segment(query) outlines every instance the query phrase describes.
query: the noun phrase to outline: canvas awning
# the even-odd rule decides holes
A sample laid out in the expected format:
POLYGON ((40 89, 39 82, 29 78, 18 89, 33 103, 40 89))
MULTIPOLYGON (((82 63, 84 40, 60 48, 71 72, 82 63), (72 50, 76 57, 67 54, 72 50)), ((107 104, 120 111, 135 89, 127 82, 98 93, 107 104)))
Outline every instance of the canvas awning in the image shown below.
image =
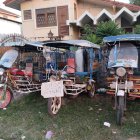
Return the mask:
POLYGON ((112 42, 123 41, 140 41, 140 34, 126 34, 122 35, 112 36, 105 37, 103 38, 103 42, 106 43, 112 42))
POLYGON ((100 46, 91 42, 90 42, 86 40, 68 40, 64 41, 58 41, 48 42, 44 42, 43 45, 52 47, 61 48, 71 47, 72 46, 86 48, 93 48, 100 49, 100 46))

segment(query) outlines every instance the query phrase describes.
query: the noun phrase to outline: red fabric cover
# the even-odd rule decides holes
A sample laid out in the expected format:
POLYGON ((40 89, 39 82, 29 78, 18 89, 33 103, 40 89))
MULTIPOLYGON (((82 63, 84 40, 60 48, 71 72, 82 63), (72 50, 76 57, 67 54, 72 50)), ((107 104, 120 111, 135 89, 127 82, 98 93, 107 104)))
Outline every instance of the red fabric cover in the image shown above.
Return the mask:
POLYGON ((20 76, 25 76, 26 75, 31 77, 32 76, 32 72, 26 72, 22 70, 15 68, 11 68, 10 70, 10 74, 20 76))
POLYGON ((73 58, 68 58, 67 63, 68 67, 67 68, 67 73, 75 73, 75 59, 73 58), (70 66, 70 67, 69 68, 69 66, 70 66), (71 69, 71 67, 72 67, 72 68, 71 69))

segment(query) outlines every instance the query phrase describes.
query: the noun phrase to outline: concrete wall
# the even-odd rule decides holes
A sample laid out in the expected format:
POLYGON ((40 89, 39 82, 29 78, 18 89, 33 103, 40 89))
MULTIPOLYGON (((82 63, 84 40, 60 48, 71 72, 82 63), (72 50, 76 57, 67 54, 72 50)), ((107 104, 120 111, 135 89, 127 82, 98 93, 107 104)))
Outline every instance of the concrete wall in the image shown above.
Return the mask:
MULTIPOLYGON (((68 1, 70 0, 31 0, 33 1, 24 2, 21 4, 22 16, 23 25, 22 27, 23 31, 23 35, 27 37, 27 38, 40 37, 47 37, 47 36, 51 29, 52 33, 53 31, 54 36, 58 36, 58 26, 46 27, 37 28, 36 25, 36 20, 35 11, 36 9, 45 8, 53 7, 62 6, 68 5, 69 7, 69 18, 72 19, 74 13, 70 11, 73 11, 73 4, 72 4, 74 0, 68 1), (23 10, 32 10, 32 19, 28 20, 25 21, 23 18, 23 10)), ((67 36, 64 38, 68 38, 67 36)), ((57 16, 57 13, 56 14, 57 16)))
MULTIPOLYGON (((69 36, 66 36, 62 39, 78 39, 79 37, 79 26, 81 26, 77 24, 78 19, 83 15, 85 11, 88 11, 92 16, 97 18, 98 16, 104 8, 112 17, 110 18, 113 19, 113 16, 121 9, 115 9, 111 6, 106 5, 106 4, 99 0, 98 1, 96 0, 33 0, 31 1, 27 1, 22 3, 21 5, 22 17, 23 25, 22 27, 23 31, 23 35, 28 38, 32 38, 45 37, 43 38, 47 39, 48 34, 50 31, 51 30, 54 35, 54 36, 58 36, 58 22, 56 26, 46 27, 37 28, 36 23, 36 18, 35 11, 36 9, 47 8, 53 7, 62 6, 68 5, 69 21, 69 36), (31 10, 32 12, 32 19, 28 20, 24 20, 23 17, 23 10, 31 10)), ((119 16, 116 20, 116 21, 121 27, 121 19, 119 16)), ((98 22, 96 23, 92 23, 94 24, 98 24, 98 22)), ((57 14, 57 9, 56 11, 56 16, 57 14)), ((84 20, 86 20, 85 18, 84 20)), ((58 20, 58 17, 57 18, 58 20)))
POLYGON ((106 7, 102 5, 97 4, 93 1, 96 1, 94 0, 86 2, 83 1, 79 1, 78 4, 78 17, 79 17, 86 11, 90 12, 93 16, 97 16, 103 9, 105 9, 113 14, 113 8, 111 7, 106 7))
POLYGON ((21 24, 6 20, 2 19, 0 19, 0 33, 3 34, 15 34, 13 33, 21 34, 21 24))

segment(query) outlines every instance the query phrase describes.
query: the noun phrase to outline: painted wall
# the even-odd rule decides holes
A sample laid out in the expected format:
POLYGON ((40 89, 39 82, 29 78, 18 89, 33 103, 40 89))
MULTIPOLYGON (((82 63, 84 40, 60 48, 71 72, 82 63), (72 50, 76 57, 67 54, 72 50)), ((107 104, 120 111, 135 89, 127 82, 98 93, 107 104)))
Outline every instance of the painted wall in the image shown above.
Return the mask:
POLYGON ((21 34, 21 24, 6 20, 2 19, 0 19, 0 34, 15 34, 13 33, 21 34))
POLYGON ((87 2, 79 1, 78 4, 78 8, 77 6, 78 10, 78 17, 79 17, 86 11, 87 11, 93 15, 94 16, 96 16, 105 8, 105 9, 113 14, 113 8, 109 7, 105 7, 106 6, 100 5, 95 3, 94 0, 91 1, 93 2, 87 2))
MULTIPOLYGON (((36 18, 35 11, 36 9, 47 8, 53 7, 62 6, 68 5, 69 21, 67 22, 69 25, 69 36, 66 36, 62 39, 78 39, 79 37, 79 29, 80 23, 78 26, 77 22, 81 23, 77 20, 85 13, 83 12, 88 11, 92 16, 97 18, 98 16, 104 8, 112 17, 111 18, 121 9, 116 9, 116 11, 114 11, 113 7, 107 5, 99 0, 98 1, 96 0, 33 0, 31 1, 27 1, 22 3, 21 5, 22 17, 23 25, 22 27, 23 31, 23 35, 28 38, 32 38, 44 37, 43 39, 44 41, 44 38, 47 39, 48 34, 50 31, 51 30, 54 35, 54 36, 58 36, 58 22, 56 26, 49 27, 45 27, 37 28, 36 25, 36 18), (32 19, 28 20, 24 20, 23 17, 23 10, 31 10, 32 12, 32 19)), ((116 21, 121 27, 121 19, 119 16, 116 20, 116 21)), ((95 23, 93 24, 99 24, 97 23, 99 22, 95 23)), ((56 14, 57 16, 57 12, 56 10, 56 14)), ((58 20, 58 17, 57 18, 58 20)))
MULTIPOLYGON (((36 25, 36 20, 35 11, 36 9, 45 8, 55 7, 59 6, 63 6, 68 5, 69 7, 69 11, 72 11, 73 5, 72 7, 73 0, 69 1, 70 0, 31 0, 33 1, 24 2, 21 4, 22 16, 23 25, 22 27, 23 31, 23 35, 27 37, 27 38, 40 37, 47 37, 47 36, 51 29, 52 33, 53 31, 54 36, 58 36, 58 26, 46 27, 37 28, 36 25), (23 10, 32 10, 32 19, 28 20, 25 21, 23 18, 23 10)), ((69 12, 69 18, 73 18, 73 13, 71 12, 69 12)), ((69 38, 66 35, 65 39, 69 38)), ((57 16, 57 13, 56 14, 57 16)))

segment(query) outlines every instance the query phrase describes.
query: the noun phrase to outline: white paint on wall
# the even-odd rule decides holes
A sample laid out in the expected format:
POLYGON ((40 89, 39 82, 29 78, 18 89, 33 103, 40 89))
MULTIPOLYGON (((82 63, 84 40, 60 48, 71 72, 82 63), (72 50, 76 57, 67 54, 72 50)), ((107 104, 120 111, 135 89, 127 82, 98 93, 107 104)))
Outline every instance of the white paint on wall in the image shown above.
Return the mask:
POLYGON ((129 0, 115 0, 117 1, 127 3, 129 3, 129 0))
POLYGON ((2 19, 0 19, 0 34, 15 34, 13 33, 21 34, 21 24, 14 22, 2 19))

